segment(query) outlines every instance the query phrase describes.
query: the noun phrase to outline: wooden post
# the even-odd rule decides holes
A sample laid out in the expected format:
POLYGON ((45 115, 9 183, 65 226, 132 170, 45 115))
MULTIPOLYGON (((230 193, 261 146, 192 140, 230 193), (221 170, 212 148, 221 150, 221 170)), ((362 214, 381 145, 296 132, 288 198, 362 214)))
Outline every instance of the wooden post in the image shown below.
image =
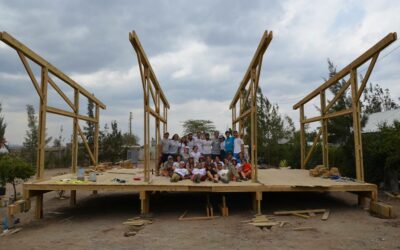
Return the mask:
POLYGON ((262 214, 261 207, 262 195, 263 193, 259 191, 253 193, 253 210, 258 214, 262 214))
POLYGON ((323 165, 327 168, 329 168, 329 162, 328 135, 328 131, 327 124, 328 126, 328 121, 325 117, 326 99, 325 90, 324 90, 320 92, 321 118, 322 141, 322 147, 323 161, 323 165))
POLYGON ((232 107, 232 130, 236 130, 236 121, 235 123, 236 117, 236 103, 234 107, 232 107))
MULTIPOLYGON (((99 146, 98 142, 99 140, 99 125, 100 119, 99 121, 100 112, 100 108, 98 104, 96 104, 95 113, 95 119, 96 119, 94 135, 94 161, 95 159, 94 165, 97 166, 98 164, 99 146)), ((97 190, 93 190, 93 194, 97 194, 98 192, 97 190)))
POLYGON ((256 115, 257 109, 257 102, 256 97, 257 85, 258 87, 256 80, 256 70, 253 68, 251 71, 251 76, 250 78, 252 82, 253 86, 251 96, 251 114, 250 112, 251 120, 250 124, 251 142, 251 154, 252 176, 252 182, 255 183, 258 181, 258 175, 257 177, 258 172, 257 163, 257 113, 256 115))
MULTIPOLYGON (((73 119, 73 125, 72 146, 72 163, 71 170, 72 174, 76 174, 77 172, 78 158, 78 149, 79 145, 78 144, 78 130, 79 122, 78 118, 79 112, 79 95, 80 93, 78 89, 74 89, 74 100, 75 112, 75 116, 73 119)), ((76 205, 76 190, 71 190, 70 195, 70 205, 72 206, 76 205)))
POLYGON ((149 211, 150 199, 149 201, 150 196, 148 191, 140 191, 141 208, 141 214, 145 214, 149 213, 149 211))
MULTIPOLYGON (((156 117, 155 128, 155 169, 156 173, 159 173, 159 165, 158 158, 160 153, 159 150, 159 145, 161 140, 160 131, 160 119, 156 117)), ((160 116, 160 92, 157 88, 156 92, 156 96, 155 105, 157 114, 160 116)))
POLYGON ((301 165, 301 169, 305 169, 305 150, 306 144, 305 129, 304 118, 305 120, 304 111, 304 105, 301 105, 300 108, 300 141, 301 165))
POLYGON ((364 181, 364 172, 363 164, 362 145, 361 130, 360 117, 360 106, 359 101, 357 98, 358 92, 357 94, 358 89, 357 78, 357 70, 352 68, 351 72, 352 84, 351 82, 352 100, 352 110, 353 122, 354 144, 355 155, 356 171, 356 176, 357 180, 364 181))
POLYGON ((36 196, 36 202, 35 215, 36 219, 42 219, 43 217, 43 194, 41 194, 36 196))

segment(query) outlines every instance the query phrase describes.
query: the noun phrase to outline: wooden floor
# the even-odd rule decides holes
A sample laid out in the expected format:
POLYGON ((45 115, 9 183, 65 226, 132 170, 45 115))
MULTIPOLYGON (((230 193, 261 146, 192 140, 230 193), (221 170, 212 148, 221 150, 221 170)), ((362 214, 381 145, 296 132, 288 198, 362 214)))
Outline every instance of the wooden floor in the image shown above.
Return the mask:
POLYGON ((24 190, 33 192, 37 191, 66 190, 99 190, 122 191, 171 191, 194 192, 295 192, 336 191, 359 192, 377 192, 377 186, 373 184, 350 181, 338 181, 316 177, 311 177, 307 170, 291 169, 258 169, 259 179, 259 183, 252 183, 251 181, 233 182, 226 184, 207 181, 197 184, 189 180, 180 181, 176 183, 171 183, 168 178, 151 175, 151 181, 147 183, 143 181, 143 169, 112 169, 97 176, 97 182, 86 181, 83 183, 68 183, 68 180, 76 180, 76 175, 68 174, 57 176, 50 179, 28 182, 24 183, 24 190), (112 180, 116 178, 127 181, 125 183, 118 183, 112 180), (140 178, 139 181, 133 179, 140 178))

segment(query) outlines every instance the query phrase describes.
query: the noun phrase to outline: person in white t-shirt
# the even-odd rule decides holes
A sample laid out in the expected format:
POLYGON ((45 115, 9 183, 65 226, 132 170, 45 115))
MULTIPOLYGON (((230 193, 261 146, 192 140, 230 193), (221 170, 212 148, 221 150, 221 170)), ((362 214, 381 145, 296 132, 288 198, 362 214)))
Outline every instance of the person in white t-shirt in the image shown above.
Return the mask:
POLYGON ((205 139, 204 134, 203 134, 199 132, 198 132, 196 138, 195 137, 195 141, 196 139, 195 144, 198 148, 198 152, 203 153, 203 140, 205 139))
POLYGON ((196 139, 194 138, 192 133, 189 133, 187 137, 187 145, 189 148, 189 153, 191 153, 193 149, 193 148, 196 144, 196 139))
POLYGON ((185 167, 185 163, 184 161, 180 161, 177 167, 175 167, 174 172, 171 177, 170 181, 173 182, 177 182, 184 179, 189 177, 189 172, 185 167))
POLYGON ((202 156, 200 152, 199 153, 198 148, 199 147, 195 146, 194 145, 193 150, 190 154, 190 156, 194 158, 195 165, 196 164, 199 162, 199 158, 202 156))
POLYGON ((212 150, 212 140, 210 140, 210 134, 208 133, 205 134, 205 139, 201 141, 202 145, 202 153, 205 157, 210 156, 211 156, 212 150))
POLYGON ((239 137, 238 132, 239 131, 235 131, 233 132, 234 140, 234 150, 233 154, 234 158, 238 161, 240 161, 239 153, 244 153, 244 144, 243 140, 239 137))
POLYGON ((174 134, 172 138, 169 142, 169 154, 173 156, 176 161, 176 158, 179 154, 180 145, 181 145, 178 134, 174 134))

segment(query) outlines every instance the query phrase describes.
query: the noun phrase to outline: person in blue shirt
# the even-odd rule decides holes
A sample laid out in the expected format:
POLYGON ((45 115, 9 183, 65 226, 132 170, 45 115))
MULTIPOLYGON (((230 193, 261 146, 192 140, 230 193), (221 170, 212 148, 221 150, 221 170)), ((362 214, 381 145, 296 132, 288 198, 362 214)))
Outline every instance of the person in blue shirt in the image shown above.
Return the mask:
POLYGON ((225 133, 226 137, 225 142, 225 152, 227 153, 231 153, 233 156, 234 146, 234 142, 235 138, 232 135, 230 131, 226 131, 225 133))

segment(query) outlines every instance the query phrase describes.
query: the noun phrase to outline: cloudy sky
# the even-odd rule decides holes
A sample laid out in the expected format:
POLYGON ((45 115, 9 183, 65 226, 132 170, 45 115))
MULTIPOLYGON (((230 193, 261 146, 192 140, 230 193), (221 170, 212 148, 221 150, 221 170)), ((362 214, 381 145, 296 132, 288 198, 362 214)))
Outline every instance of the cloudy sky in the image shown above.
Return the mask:
MULTIPOLYGON (((245 72, 264 31, 273 30, 274 38, 264 57, 260 86, 267 97, 273 102, 279 104, 282 113, 298 121, 298 111, 292 111, 292 105, 323 82, 323 78, 327 76, 327 58, 331 58, 339 70, 390 32, 400 31, 400 1, 184 1, 12 1, 0 0, 0 31, 6 31, 25 44, 93 93, 107 105, 107 110, 101 112, 101 126, 117 119, 122 130, 127 132, 129 112, 133 112, 133 131, 141 137, 143 132, 143 95, 136 58, 128 39, 128 33, 133 30, 137 32, 160 83, 171 105, 169 116, 169 132, 182 132, 182 121, 189 119, 211 119, 220 130, 225 130, 231 121, 229 104, 245 72)), ((0 42, 0 101, 3 105, 3 113, 8 124, 6 137, 11 144, 22 144, 27 125, 25 110, 26 104, 33 104, 38 109, 38 97, 15 51, 0 42)), ((400 43, 396 42, 382 53, 370 81, 390 89, 393 97, 397 99, 400 95, 400 49, 396 50, 400 43)), ((49 135, 57 136, 61 124, 64 128, 64 137, 69 137, 73 122, 68 118, 60 118, 50 114, 47 127, 49 135)), ((68 108, 53 90, 49 96, 49 105, 68 108)), ((311 105, 307 108, 308 116, 315 114, 315 108, 311 105)), ((71 97, 73 93, 66 85, 62 87, 71 97)))

